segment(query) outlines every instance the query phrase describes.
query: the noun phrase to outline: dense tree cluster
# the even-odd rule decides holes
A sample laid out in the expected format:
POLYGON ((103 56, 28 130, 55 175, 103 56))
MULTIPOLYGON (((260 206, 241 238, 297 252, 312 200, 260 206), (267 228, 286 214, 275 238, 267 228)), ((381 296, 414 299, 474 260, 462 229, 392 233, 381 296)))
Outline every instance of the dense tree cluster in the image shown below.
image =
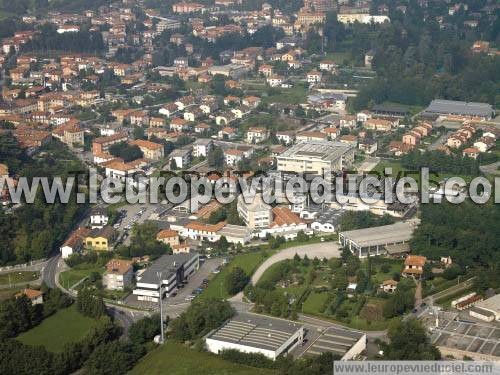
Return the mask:
POLYGON ((126 162, 138 159, 143 157, 143 153, 137 145, 131 145, 126 142, 120 142, 114 144, 110 146, 109 151, 112 155, 121 158, 126 162))
POLYGON ((420 321, 414 318, 407 319, 395 322, 388 330, 389 343, 383 343, 381 346, 383 350, 383 359, 388 360, 439 360, 441 356, 440 352, 435 346, 431 344, 426 332, 420 321))
POLYGON ((451 256, 454 263, 460 266, 462 270, 469 268, 476 271, 483 289, 491 286, 496 287, 500 281, 500 253, 498 245, 500 241, 500 233, 496 224, 500 222, 500 205, 492 203, 479 205, 467 200, 460 204, 452 204, 447 202, 439 204, 431 203, 421 205, 421 223, 417 228, 411 242, 411 247, 414 252, 424 255, 430 259, 437 260, 442 256, 451 256))
POLYGON ((408 311, 414 307, 415 286, 415 282, 411 279, 401 279, 398 284, 396 290, 389 298, 385 304, 383 311, 384 317, 389 318, 400 315, 408 311))
MULTIPOLYGON (((104 317, 99 320, 94 328, 79 342, 66 345, 62 352, 58 353, 49 352, 44 347, 25 345, 14 339, 0 340, 0 373, 5 374, 42 374, 63 375, 74 372, 83 366, 93 351, 100 346, 117 339, 120 331, 118 327, 112 323, 108 317, 104 317)), ((113 358, 106 358, 104 363, 116 363, 113 358)), ((104 374, 109 372, 103 371, 101 372, 90 372, 96 374, 104 374)), ((112 344, 119 345, 115 340, 112 344)), ((88 365, 92 369, 92 362, 88 365)))
POLYGON ((77 310, 84 315, 89 317, 96 318, 106 315, 106 307, 102 298, 102 296, 96 294, 94 289, 86 288, 81 288, 78 292, 76 303, 77 310))
POLYGON ((32 305, 30 300, 25 296, 23 295, 19 297, 13 297, 6 301, 0 304, 0 337, 3 338, 13 337, 32 328, 40 323, 43 318, 43 305, 32 305))
POLYGON ((225 283, 226 289, 230 295, 234 295, 243 290, 245 286, 246 286, 250 279, 249 277, 241 267, 234 267, 225 278, 225 283))
POLYGON ((44 52, 47 51, 57 50, 77 52, 97 53, 103 50, 105 46, 100 32, 81 30, 77 32, 65 33, 58 33, 56 27, 50 24, 41 25, 39 32, 34 38, 34 39, 23 45, 22 50, 27 52, 40 51, 44 52))
POLYGON ((157 226, 152 222, 146 222, 142 224, 136 224, 132 227, 130 245, 128 246, 123 245, 118 247, 117 252, 122 256, 129 258, 139 256, 150 255, 154 259, 166 254, 171 254, 172 251, 169 245, 156 240, 156 236, 158 232, 157 226))
MULTIPOLYGON (((475 30, 462 27, 463 19, 452 17, 448 20, 453 27, 441 28, 434 17, 426 17, 423 8, 413 1, 404 15, 395 9, 396 1, 386 2, 390 9, 389 15, 392 23, 383 25, 355 24, 348 28, 339 25, 333 17, 329 17, 325 27, 328 40, 327 45, 337 51, 349 50, 356 61, 362 62, 364 53, 371 49, 375 54, 373 65, 378 77, 365 86, 353 102, 353 109, 358 110, 366 107, 375 102, 393 101, 405 104, 426 106, 434 97, 441 97, 446 99, 487 102, 498 105, 500 78, 499 73, 500 61, 498 57, 471 54, 469 48, 473 41, 481 39, 498 42, 500 28, 498 20, 494 23, 484 16, 475 30)), ((434 2, 428 10, 437 14, 447 13, 445 8, 437 9, 438 5, 434 2)))
POLYGON ((417 150, 407 154, 401 160, 403 168, 410 170, 419 170, 424 167, 429 168, 429 172, 444 173, 450 173, 462 175, 479 175, 479 164, 477 160, 470 158, 453 155, 447 155, 438 151, 430 151, 422 153, 417 150))
MULTIPOLYGON (((87 207, 87 204, 77 204, 73 190, 70 200, 67 204, 61 204, 58 199, 52 204, 47 204, 40 186, 33 204, 24 204, 15 209, 15 213, 6 213, 0 209, 0 264, 20 263, 45 257, 58 247, 66 238, 87 207)), ((9 133, 0 134, 0 163, 7 164, 10 173, 16 176, 25 177, 31 183, 33 177, 47 177, 60 176, 64 182, 67 176, 78 171, 84 171, 83 166, 70 151, 59 143, 55 141, 41 149, 45 154, 43 159, 39 158, 29 157, 20 149, 16 140, 9 133)))
POLYGON ((160 333, 160 316, 157 314, 155 314, 150 317, 146 317, 138 321, 133 323, 129 328, 128 334, 131 341, 136 344, 144 344, 147 342, 152 340, 156 335, 160 333))
POLYGON ((181 314, 177 319, 173 320, 170 326, 172 333, 172 337, 180 341, 192 340, 203 336, 213 329, 217 328, 228 319, 234 315, 234 311, 229 302, 216 299, 196 299, 191 304, 186 311, 181 314))
POLYGON ((367 228, 372 227, 385 225, 392 224, 395 222, 394 218, 386 214, 379 216, 368 211, 346 211, 341 217, 339 223, 339 227, 341 231, 346 231, 350 230, 367 228))

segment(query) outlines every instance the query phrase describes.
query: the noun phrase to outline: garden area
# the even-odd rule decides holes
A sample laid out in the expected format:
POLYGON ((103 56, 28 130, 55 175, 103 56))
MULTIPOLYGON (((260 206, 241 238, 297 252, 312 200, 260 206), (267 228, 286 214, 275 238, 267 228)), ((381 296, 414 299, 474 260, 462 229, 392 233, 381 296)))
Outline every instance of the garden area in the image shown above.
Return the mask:
POLYGON ((415 284, 412 280, 400 279, 402 260, 377 257, 372 257, 366 260, 361 260, 344 250, 341 258, 328 260, 324 259, 295 258, 277 263, 268 269, 255 286, 247 286, 245 294, 255 305, 255 312, 265 313, 286 318, 296 318, 298 313, 302 313, 330 319, 353 328, 367 330, 384 330, 396 316, 413 308, 415 284), (400 281, 395 293, 386 293, 380 289, 380 284, 389 279, 400 281))

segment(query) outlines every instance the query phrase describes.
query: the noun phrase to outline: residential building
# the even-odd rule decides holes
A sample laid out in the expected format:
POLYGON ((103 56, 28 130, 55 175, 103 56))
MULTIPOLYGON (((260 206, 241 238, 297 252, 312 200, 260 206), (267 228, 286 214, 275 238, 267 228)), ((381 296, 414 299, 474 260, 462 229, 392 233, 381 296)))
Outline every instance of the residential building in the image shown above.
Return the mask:
POLYGON ((216 224, 204 224, 196 221, 192 221, 184 226, 180 233, 184 237, 189 238, 193 240, 202 241, 215 242, 220 239, 220 235, 218 232, 225 226, 226 222, 220 222, 216 224))
POLYGON ((179 235, 177 231, 169 229, 164 229, 159 232, 156 237, 156 240, 164 243, 170 245, 171 249, 174 246, 179 245, 180 241, 179 239, 179 235))
POLYGON ((271 206, 263 201, 262 194, 260 193, 256 193, 251 202, 246 202, 243 194, 238 195, 237 207, 238 213, 240 217, 245 223, 246 226, 252 229, 261 228, 268 228, 271 224, 273 219, 273 215, 271 206))
POLYGON ((229 166, 235 166, 239 162, 245 157, 245 154, 243 150, 235 149, 228 149, 224 151, 225 164, 229 166))
POLYGON ((176 168, 180 169, 184 169, 185 168, 190 164, 191 160, 191 149, 176 149, 169 155, 169 159, 171 162, 175 160, 175 164, 176 168))
POLYGON ((164 145, 145 140, 138 139, 131 142, 130 143, 139 147, 143 154, 144 158, 151 160, 161 160, 164 156, 164 145))
POLYGON ((397 288, 398 282, 392 279, 390 279, 383 281, 384 282, 380 285, 380 289, 385 292, 388 293, 394 293, 397 288))
POLYGON ((248 143, 260 143, 268 139, 269 137, 269 132, 270 131, 265 128, 261 127, 250 127, 247 131, 246 135, 246 139, 248 143))
POLYGON ((24 295, 25 296, 29 299, 32 305, 42 304, 43 302, 43 293, 39 290, 32 289, 28 288, 24 288, 20 293, 15 294, 16 299, 24 295))
POLYGON ((425 264, 426 264, 427 258, 423 256, 415 255, 408 255, 405 260, 404 264, 404 268, 402 272, 403 276, 411 276, 416 278, 420 278, 422 276, 425 264))
POLYGON ((125 260, 119 259, 111 259, 106 265, 106 270, 103 275, 103 285, 106 289, 111 290, 123 290, 130 287, 132 284, 133 272, 132 261, 125 260))
POLYGON ((63 259, 66 259, 73 254, 79 252, 83 247, 83 242, 85 238, 89 233, 90 229, 84 227, 80 227, 72 232, 65 241, 60 248, 61 255, 63 259))
POLYGON ((84 240, 85 247, 88 249, 98 251, 111 251, 113 242, 116 237, 116 232, 111 226, 107 226, 101 229, 94 229, 90 231, 87 235, 84 240))
POLYGON ((108 211, 103 208, 97 207, 92 210, 92 211, 90 215, 90 224, 92 229, 100 229, 107 225, 109 220, 109 216, 107 212, 108 211))
POLYGON ((203 139, 198 139, 193 143, 192 148, 192 152, 193 156, 197 158, 202 157, 208 157, 208 154, 213 147, 213 141, 210 139, 205 139, 201 138, 203 139))

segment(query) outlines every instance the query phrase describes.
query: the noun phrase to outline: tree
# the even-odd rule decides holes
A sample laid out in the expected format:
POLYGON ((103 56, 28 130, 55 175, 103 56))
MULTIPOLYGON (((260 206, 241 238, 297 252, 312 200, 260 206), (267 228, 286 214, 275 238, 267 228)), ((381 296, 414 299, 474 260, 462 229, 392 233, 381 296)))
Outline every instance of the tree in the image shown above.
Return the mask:
POLYGON ((218 147, 219 146, 214 146, 208 153, 207 159, 208 163, 209 166, 214 168, 218 170, 222 170, 224 166, 224 156, 222 148, 218 147))
POLYGON ((99 318, 106 315, 106 308, 102 296, 94 294, 96 292, 89 288, 83 288, 78 291, 76 303, 77 310, 84 315, 90 317, 95 318, 99 318))
POLYGON ((442 357, 439 351, 430 341, 421 322, 414 318, 397 321, 388 330, 389 344, 382 343, 383 355, 383 359, 388 360, 438 360, 442 357))
POLYGON ((173 338, 179 341, 191 340, 203 336, 212 330, 218 327, 228 319, 234 315, 234 311, 229 302, 216 299, 210 298, 208 299, 195 299, 190 305, 187 310, 169 324, 171 329, 173 338))
POLYGON ((109 147, 109 152, 114 156, 121 158, 126 162, 138 159, 143 157, 143 153, 137 145, 131 145, 125 141, 123 142, 115 143, 109 147))
POLYGON ((237 266, 232 269, 226 277, 225 280, 226 289, 230 295, 234 295, 244 289, 249 280, 249 278, 245 272, 242 268, 237 266))
POLYGON ((144 344, 147 342, 152 340, 160 331, 160 317, 158 314, 154 314, 154 315, 150 317, 146 317, 140 320, 135 322, 130 326, 128 331, 128 335, 131 341, 135 344, 144 344))
POLYGON ((86 373, 98 375, 125 374, 133 365, 145 352, 143 347, 120 341, 114 341, 101 344, 91 353, 85 364, 86 373))

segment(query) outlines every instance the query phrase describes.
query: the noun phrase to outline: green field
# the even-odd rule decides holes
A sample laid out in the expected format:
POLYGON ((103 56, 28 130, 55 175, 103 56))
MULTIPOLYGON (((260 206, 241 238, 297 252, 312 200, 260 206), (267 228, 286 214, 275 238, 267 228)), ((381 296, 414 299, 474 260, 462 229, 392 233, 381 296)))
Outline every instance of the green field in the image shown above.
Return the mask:
POLYGON ((343 64, 344 61, 348 61, 351 60, 352 56, 351 56, 350 52, 332 52, 327 54, 323 60, 331 60, 337 63, 338 64, 343 64))
POLYGON ((4 274, 0 274, 0 285, 5 285, 21 283, 25 282, 27 283, 36 280, 40 277, 40 273, 37 271, 14 271, 4 274))
POLYGON ((150 375, 157 374, 180 375, 193 375, 197 374, 212 375, 259 375, 276 374, 271 370, 255 368, 237 364, 223 360, 212 354, 192 350, 180 344, 168 341, 165 345, 154 350, 144 357, 130 372, 130 374, 146 374, 150 375))
POLYGON ((274 103, 297 104, 306 103, 307 90, 304 86, 299 84, 295 84, 292 88, 288 89, 284 89, 278 88, 272 90, 277 93, 269 96, 262 97, 264 103, 267 104, 274 103))
POLYGON ((329 293, 312 291, 304 302, 303 305, 303 312, 307 314, 308 313, 313 314, 317 313, 321 310, 325 303, 328 299, 328 294, 329 293))
POLYGON ((54 352, 61 352, 66 344, 80 341, 90 330, 95 324, 95 320, 82 315, 76 310, 76 306, 73 305, 68 308, 59 311, 45 320, 38 326, 18 336, 18 340, 27 345, 39 346, 43 346, 48 350, 54 352))
POLYGON ((104 267, 99 267, 95 265, 90 265, 82 264, 71 269, 67 271, 60 273, 59 277, 59 281, 62 286, 67 289, 71 287, 84 278, 89 276, 93 272, 97 272, 102 274, 104 271, 104 267))
POLYGON ((199 298, 226 298, 230 297, 227 292, 225 286, 225 278, 234 267, 240 267, 250 276, 258 266, 266 259, 266 255, 272 255, 268 252, 258 251, 260 252, 254 252, 238 255, 215 276, 210 282, 207 288, 202 293, 199 298))

